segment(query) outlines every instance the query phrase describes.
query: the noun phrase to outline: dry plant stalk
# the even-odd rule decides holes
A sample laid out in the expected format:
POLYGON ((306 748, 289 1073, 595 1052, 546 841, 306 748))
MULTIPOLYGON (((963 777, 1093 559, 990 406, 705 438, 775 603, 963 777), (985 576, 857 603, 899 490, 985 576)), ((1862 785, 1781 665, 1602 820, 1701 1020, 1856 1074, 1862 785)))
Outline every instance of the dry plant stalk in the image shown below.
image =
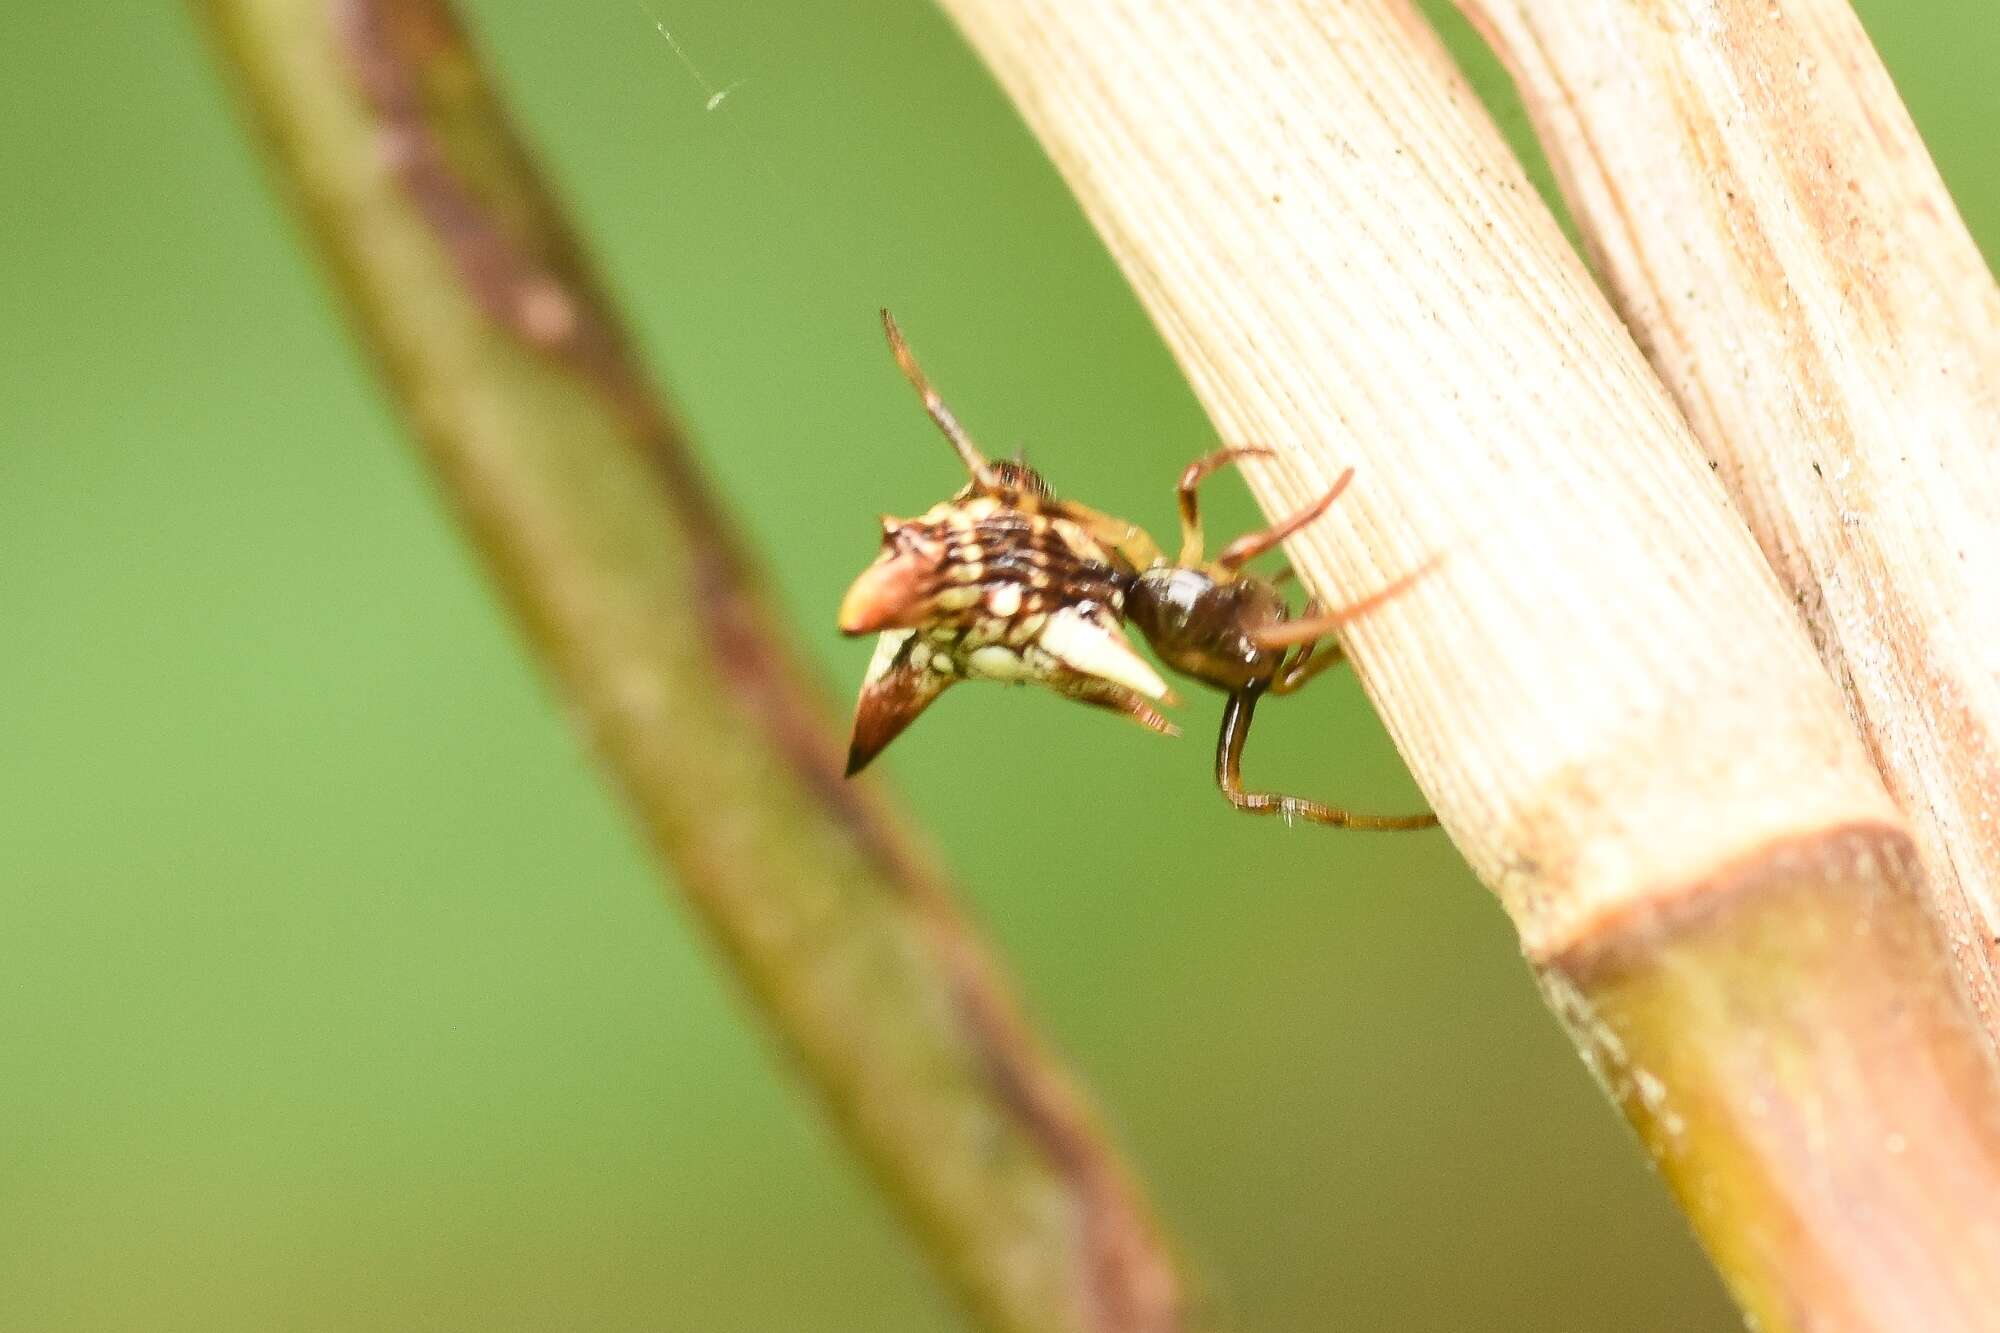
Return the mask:
POLYGON ((1022 1333, 1167 1333, 1189 1327, 1184 1287, 1140 1199, 1070 1080, 1019 1018, 1011 997, 900 819, 842 774, 844 729, 807 684, 690 452, 638 367, 566 224, 491 96, 449 7, 440 0, 205 0, 196 10, 209 26, 275 164, 337 276, 363 339, 386 373, 443 483, 580 720, 753 1000, 985 1326, 1022 1333))
POLYGON ((1957 964, 1992 1036, 2000 1033, 2000 601, 1992 587, 2000 562, 2000 294, 1871 45, 1845 0, 1458 0, 1513 71, 1593 256, 1621 311, 1686 415, 1807 622, 1892 790, 1912 822, 1957 964))
POLYGON ((1583 1051, 1638 1127, 1739 1300, 1765 1329, 1976 1330, 2000 1307, 2000 1079, 1930 919, 1910 835, 1789 602, 1701 456, 1684 419, 1573 254, 1428 28, 1402 0, 1254 3, 1249 0, 941 0, 1007 88, 1135 284, 1226 441, 1274 445, 1281 457, 1244 467, 1268 513, 1291 511, 1352 463, 1359 475, 1340 507, 1289 545, 1302 577, 1328 604, 1344 604, 1438 554, 1440 567, 1346 636, 1358 670, 1451 834, 1516 922, 1528 957, 1583 1051))

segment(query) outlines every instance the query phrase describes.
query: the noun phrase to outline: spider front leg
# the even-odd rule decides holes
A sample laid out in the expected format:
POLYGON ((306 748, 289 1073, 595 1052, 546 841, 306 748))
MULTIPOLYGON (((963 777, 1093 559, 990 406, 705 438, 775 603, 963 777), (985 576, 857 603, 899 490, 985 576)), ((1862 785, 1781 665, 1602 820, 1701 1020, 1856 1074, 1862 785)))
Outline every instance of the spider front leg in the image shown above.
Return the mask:
POLYGON ((1319 674, 1345 660, 1345 649, 1336 638, 1322 638, 1308 641, 1280 668, 1271 683, 1268 692, 1274 695, 1287 695, 1295 692, 1319 674))
POLYGON ((1251 560, 1276 546, 1321 516, 1343 492, 1354 476, 1354 470, 1350 467, 1342 472, 1327 491, 1316 501, 1267 529, 1240 537, 1221 552, 1215 563, 1220 569, 1234 573, 1251 560))
MULTIPOLYGON (((1229 446, 1196 460, 1185 469, 1176 488, 1182 531, 1182 544, 1177 563, 1183 568, 1198 568, 1203 564, 1204 536, 1198 506, 1197 489, 1201 482, 1221 467, 1244 456, 1274 456, 1274 451, 1262 446, 1229 446)), ((1221 570, 1234 573, 1250 560, 1274 547, 1322 515, 1353 479, 1353 468, 1347 468, 1318 500, 1262 531, 1240 537, 1222 551, 1215 563, 1221 570)))
POLYGON ((1245 791, 1241 779, 1241 759, 1257 700, 1266 687, 1254 686, 1231 693, 1226 704, 1216 750, 1215 774, 1218 787, 1233 806, 1248 813, 1280 816, 1289 822, 1298 819, 1329 826, 1368 830, 1414 830, 1435 826, 1438 818, 1433 814, 1387 816, 1358 813, 1298 797, 1272 793, 1245 791))
POLYGON ((1222 467, 1242 456, 1273 457, 1273 451, 1262 446, 1232 446, 1223 448, 1190 463, 1183 471, 1176 488, 1176 493, 1182 532, 1182 544, 1177 564, 1192 569, 1201 565, 1203 558, 1204 538, 1198 505, 1197 490, 1202 481, 1222 467))
POLYGON ((1316 600, 1308 602, 1305 612, 1300 618, 1256 629, 1250 636, 1260 647, 1274 649, 1303 644, 1309 645, 1336 634, 1340 629, 1396 597, 1437 566, 1442 557, 1433 556, 1415 569, 1395 579, 1374 593, 1333 611, 1324 611, 1316 600))

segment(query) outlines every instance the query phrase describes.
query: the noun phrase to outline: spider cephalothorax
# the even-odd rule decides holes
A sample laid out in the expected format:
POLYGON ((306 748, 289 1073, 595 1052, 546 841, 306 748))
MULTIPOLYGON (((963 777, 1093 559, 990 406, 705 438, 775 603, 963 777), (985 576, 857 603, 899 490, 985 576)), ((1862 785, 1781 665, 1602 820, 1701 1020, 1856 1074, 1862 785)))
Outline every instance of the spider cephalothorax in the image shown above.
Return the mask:
POLYGON ((959 494, 912 520, 884 518, 882 549, 843 599, 838 623, 845 634, 881 634, 862 687, 847 767, 850 775, 865 765, 951 684, 964 678, 1040 683, 1072 698, 1121 713, 1158 732, 1176 731, 1151 705, 1174 702, 1166 684, 1125 639, 1124 624, 1136 626, 1169 667, 1229 694, 1216 753, 1216 781, 1238 809, 1349 827, 1392 829, 1429 827, 1434 816, 1363 816, 1311 800, 1243 790, 1239 764, 1255 705, 1264 694, 1289 694, 1342 657, 1333 635, 1341 625, 1399 593, 1414 575, 1331 615, 1309 601, 1305 617, 1295 620, 1275 583, 1247 572, 1245 565, 1324 513, 1353 475, 1344 472, 1318 501, 1274 526, 1231 542, 1213 561, 1205 560, 1196 489, 1215 469, 1261 449, 1223 449, 1188 466, 1177 489, 1183 544, 1174 562, 1137 526, 1056 496, 1038 474, 1021 462, 991 462, 976 448, 918 366, 887 311, 884 324, 897 361, 966 467, 971 481, 959 494))

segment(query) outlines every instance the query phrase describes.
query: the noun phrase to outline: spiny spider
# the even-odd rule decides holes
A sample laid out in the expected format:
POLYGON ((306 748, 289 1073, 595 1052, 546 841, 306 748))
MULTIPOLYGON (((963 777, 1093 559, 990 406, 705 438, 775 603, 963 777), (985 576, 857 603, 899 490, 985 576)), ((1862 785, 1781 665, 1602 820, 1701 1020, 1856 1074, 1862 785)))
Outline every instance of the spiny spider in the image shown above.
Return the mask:
POLYGON ((1433 826, 1435 815, 1366 815, 1298 797, 1243 789, 1241 756, 1256 704, 1264 694, 1288 695, 1343 658, 1336 630, 1404 590, 1422 569, 1354 604, 1329 612, 1312 600, 1295 620, 1275 581, 1256 576, 1244 566, 1322 515, 1353 478, 1348 468, 1318 500, 1268 529, 1239 538, 1206 561, 1197 493, 1201 481, 1230 461, 1271 452, 1257 447, 1223 448, 1187 466, 1176 487, 1183 543, 1172 562, 1139 527, 1056 495, 1026 462, 986 460, 928 380, 886 309, 883 323, 895 359, 971 475, 967 487, 914 519, 882 518, 882 550, 844 597, 837 622, 845 635, 881 632, 858 702, 847 773, 857 773, 950 685, 963 678, 1040 683, 1081 702, 1117 711, 1159 733, 1179 733, 1151 704, 1177 702, 1162 678, 1130 646, 1121 625, 1134 624, 1168 667, 1228 694, 1215 757, 1215 782, 1232 805, 1247 812, 1357 829, 1398 830, 1433 826))

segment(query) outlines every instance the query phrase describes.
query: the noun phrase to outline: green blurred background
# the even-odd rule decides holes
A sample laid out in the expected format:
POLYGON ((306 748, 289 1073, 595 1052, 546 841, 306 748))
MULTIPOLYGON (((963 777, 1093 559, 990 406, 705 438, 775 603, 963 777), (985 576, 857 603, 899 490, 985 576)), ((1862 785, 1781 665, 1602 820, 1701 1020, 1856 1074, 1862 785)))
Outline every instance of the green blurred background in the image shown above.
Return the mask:
MULTIPOLYGON (((9 5, 0 10, 0 432, 0 1298, 0 1327, 10 1329, 423 1329, 928 1330, 955 1322, 914 1253, 743 1013, 544 692, 268 192, 189 22, 177 6, 9 5)), ((1179 744, 1036 694, 963 690, 890 751, 885 773, 930 824, 1040 1017, 1085 1072, 1219 1298, 1245 1329, 1726 1330, 1733 1318, 1665 1195, 1539 1004, 1505 921, 1438 834, 1374 838, 1247 821, 1224 808, 1206 776, 1216 699, 1196 697, 1179 744), (955 762, 974 745, 1017 779, 967 794, 955 762), (1046 859, 1021 865, 1022 829, 1046 859)), ((957 483, 881 347, 873 310, 893 306, 961 413, 996 450, 1025 443, 1065 491, 1168 529, 1172 470, 1212 439, 1184 384, 1048 166, 947 24, 921 0, 744 5, 740 0, 477 0, 468 10, 732 501, 843 704, 868 654, 830 632, 837 594, 873 549, 873 514, 917 510, 957 483), (669 26, 721 104, 662 39, 669 26)), ((1994 0, 1872 1, 1862 10, 1977 233, 2000 242, 1994 0)), ((1349 679, 1270 708, 1251 760, 1257 780, 1390 810, 1418 799, 1349 679), (1332 748, 1351 758, 1333 779, 1309 758, 1332 748)), ((1226 482, 1217 531, 1250 522, 1250 505, 1226 482)))

